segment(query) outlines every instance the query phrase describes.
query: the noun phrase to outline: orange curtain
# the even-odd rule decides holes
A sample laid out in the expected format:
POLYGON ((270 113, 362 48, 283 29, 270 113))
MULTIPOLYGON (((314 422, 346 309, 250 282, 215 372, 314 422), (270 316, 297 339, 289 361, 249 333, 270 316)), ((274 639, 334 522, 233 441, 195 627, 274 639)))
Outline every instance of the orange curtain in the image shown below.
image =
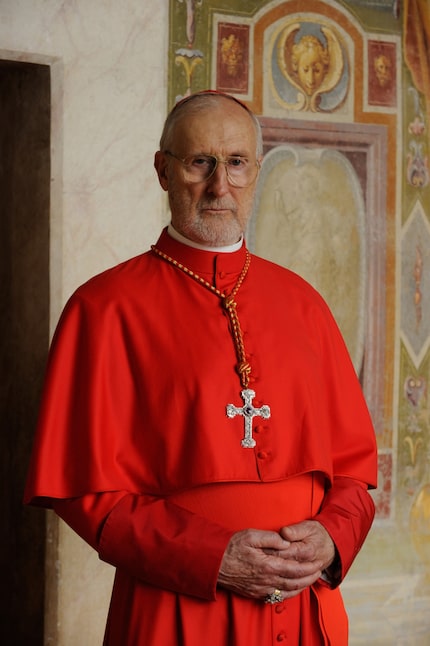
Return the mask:
POLYGON ((426 101, 427 123, 427 128, 430 129, 430 0, 404 0, 403 21, 404 54, 406 63, 410 70, 416 87, 424 96, 426 101))

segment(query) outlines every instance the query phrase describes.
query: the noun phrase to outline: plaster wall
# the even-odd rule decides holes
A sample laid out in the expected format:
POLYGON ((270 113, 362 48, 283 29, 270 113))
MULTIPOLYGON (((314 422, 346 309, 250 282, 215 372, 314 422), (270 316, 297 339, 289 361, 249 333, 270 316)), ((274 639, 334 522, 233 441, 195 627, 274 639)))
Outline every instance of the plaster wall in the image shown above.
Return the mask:
MULTIPOLYGON (((65 302, 73 290, 92 275, 146 249, 157 237, 166 217, 166 204, 152 165, 166 111, 166 64, 168 5, 167 1, 123 0, 71 0, 0 0, 0 59, 49 65, 51 77, 51 245, 50 259, 51 291, 50 315, 52 332, 65 302)), ((48 541, 46 619, 46 643, 61 646, 101 644, 114 570, 99 561, 96 554, 78 537, 48 513, 48 541)))

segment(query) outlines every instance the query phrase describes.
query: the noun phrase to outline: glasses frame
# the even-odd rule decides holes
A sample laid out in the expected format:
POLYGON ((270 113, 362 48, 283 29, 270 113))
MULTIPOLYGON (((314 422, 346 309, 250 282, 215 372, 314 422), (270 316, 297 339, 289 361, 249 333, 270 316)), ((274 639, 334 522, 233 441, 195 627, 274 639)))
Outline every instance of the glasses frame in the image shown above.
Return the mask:
POLYGON ((237 188, 247 188, 253 184, 256 180, 261 167, 261 164, 259 160, 255 160, 256 171, 255 176, 250 182, 243 185, 235 183, 235 179, 230 176, 228 169, 228 160, 235 157, 240 158, 240 155, 230 155, 227 159, 204 153, 190 155, 184 158, 181 158, 173 153, 169 150, 165 150, 164 153, 180 162, 183 166, 188 167, 187 160, 192 157, 204 157, 212 159, 215 161, 213 170, 211 172, 208 176, 200 180, 192 181, 184 177, 184 181, 190 184, 199 184, 207 181, 211 179, 215 173, 220 163, 224 164, 225 169, 228 182, 233 186, 237 188))

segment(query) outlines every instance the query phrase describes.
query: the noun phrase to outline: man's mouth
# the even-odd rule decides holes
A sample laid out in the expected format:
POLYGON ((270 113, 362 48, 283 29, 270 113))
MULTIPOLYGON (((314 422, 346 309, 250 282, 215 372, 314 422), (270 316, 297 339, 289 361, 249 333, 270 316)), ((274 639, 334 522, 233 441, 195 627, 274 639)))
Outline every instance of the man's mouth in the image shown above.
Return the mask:
POLYGON ((234 211, 234 207, 232 205, 222 204, 204 204, 200 206, 201 210, 207 212, 220 213, 220 214, 229 212, 229 213, 234 211))

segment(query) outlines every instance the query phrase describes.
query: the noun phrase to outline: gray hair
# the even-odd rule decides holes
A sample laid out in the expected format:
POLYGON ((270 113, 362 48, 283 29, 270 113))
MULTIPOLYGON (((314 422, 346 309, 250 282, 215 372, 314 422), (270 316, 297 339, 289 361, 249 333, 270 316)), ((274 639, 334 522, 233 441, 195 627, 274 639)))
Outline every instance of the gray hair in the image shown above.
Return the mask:
POLYGON ((257 159, 263 155, 263 144, 262 133, 260 123, 256 116, 243 102, 228 94, 211 90, 205 90, 191 95, 184 98, 175 105, 167 116, 159 143, 161 152, 168 150, 171 144, 175 127, 184 114, 191 115, 198 114, 202 108, 213 107, 218 106, 220 98, 225 98, 233 101, 242 107, 247 113, 253 122, 256 134, 256 139, 257 143, 256 150, 257 159))

